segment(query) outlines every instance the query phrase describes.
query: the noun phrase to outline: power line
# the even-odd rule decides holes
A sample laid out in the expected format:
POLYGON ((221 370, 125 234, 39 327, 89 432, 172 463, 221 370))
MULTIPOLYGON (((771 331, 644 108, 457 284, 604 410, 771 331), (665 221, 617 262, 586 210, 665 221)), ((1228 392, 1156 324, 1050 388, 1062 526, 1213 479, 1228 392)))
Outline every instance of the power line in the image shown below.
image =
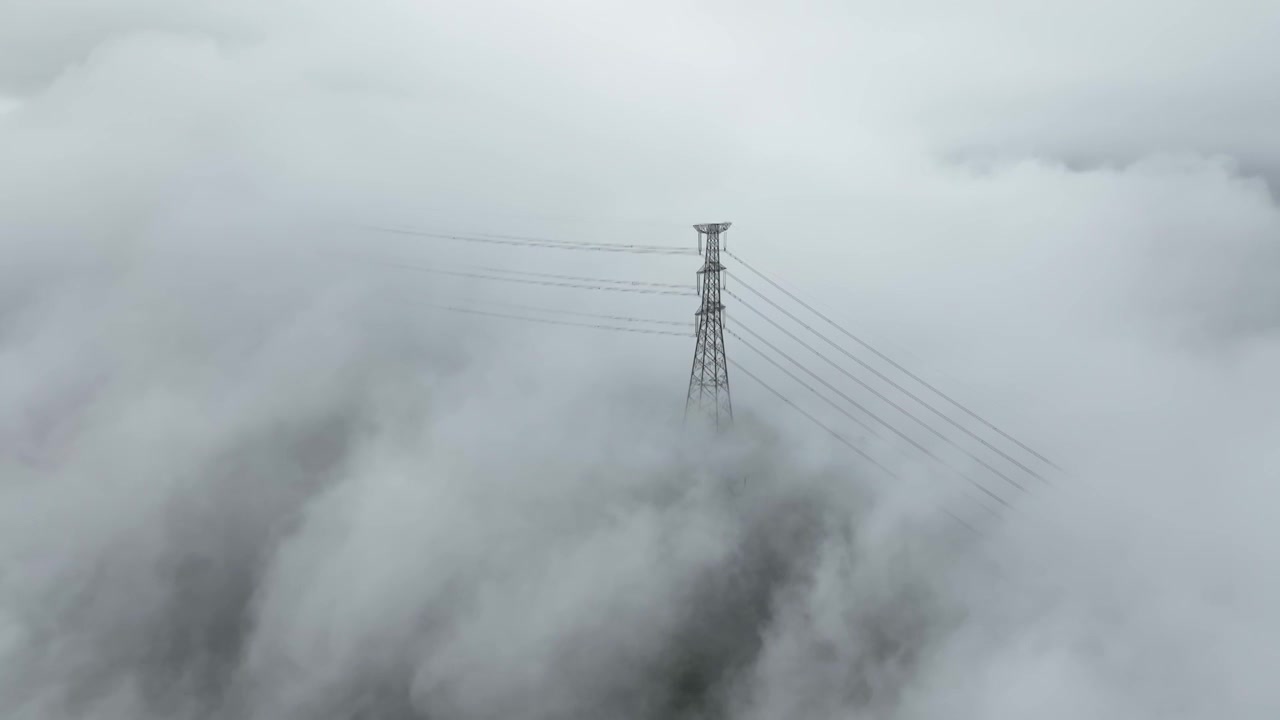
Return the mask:
MULTIPOLYGON (((839 390, 798 361, 745 325, 738 325, 771 349, 830 389, 926 456, 1004 506, 1008 507, 1009 503, 1001 496, 949 463, 903 432, 839 390)), ((765 353, 734 332, 728 332, 750 349, 772 361, 765 353)), ((824 396, 806 383, 800 382, 809 390, 825 400, 824 396)), ((877 437, 881 436, 865 424, 858 423, 877 437)))
MULTIPOLYGON (((733 337, 749 349, 758 354, 788 376, 824 401, 878 439, 883 439, 879 432, 862 420, 848 411, 814 388, 757 347, 732 330, 725 330, 733 337)), ((874 414, 852 399, 846 396, 837 389, 827 383, 827 387, 864 412, 879 421, 874 414)), ((774 348, 777 352, 790 361, 808 372, 812 373, 791 358, 774 348)), ((815 379, 826 384, 820 377, 814 375, 815 379)), ((749 332, 755 333, 748 328, 741 326, 749 332)))
MULTIPOLYGON (((427 304, 437 310, 535 323, 608 331, 679 337, 685 337, 684 333, 643 328, 621 327, 609 325, 570 322, 485 311, 449 305, 427 304)), ((827 432, 890 477, 896 479, 902 479, 896 473, 855 445, 843 436, 823 423, 770 385, 735 361, 728 361, 738 370, 762 386, 800 414, 827 432)), ((632 322, 651 322, 668 323, 675 322, 625 316, 614 316, 562 311, 573 314, 632 322)), ((949 517, 975 534, 980 534, 971 524, 945 507, 938 507, 949 517)), ((770 362, 815 393, 816 391, 765 355, 770 362)), ((560 312, 551 309, 509 304, 527 310, 551 312, 560 312)), ((991 513, 996 513, 990 508, 978 502, 978 506, 991 513)), ((995 499, 1006 505, 1000 497, 992 495, 995 499)), ((748 344, 742 338, 738 337, 744 344, 748 344)), ((861 424, 856 418, 848 416, 861 424)))
MULTIPOLYGON (((522 321, 598 330, 684 337, 685 333, 678 333, 667 331, 559 321, 483 311, 460 307, 431 304, 427 306, 440 310, 522 321)), ((790 399, 735 361, 728 361, 739 371, 762 386, 800 414, 827 432, 891 478, 901 480, 900 476, 799 406, 790 399)), ((938 507, 947 515, 973 533, 980 534, 971 524, 945 507, 938 507)), ((982 504, 978 503, 985 511, 995 514, 994 510, 982 504)), ((643 322, 648 321, 640 318, 618 318, 643 322)))
MULTIPOLYGON (((899 475, 867 454, 842 435, 819 420, 736 361, 729 360, 730 365, 771 393, 801 415, 862 457, 890 478, 897 480, 902 479, 899 475)), ((946 515, 976 535, 981 535, 971 524, 946 508, 940 508, 946 515)), ((982 507, 991 512, 990 508, 982 507)))
POLYGON ((667 249, 678 250, 687 254, 691 253, 686 249, 668 245, 621 243, 613 243, 590 241, 563 240, 559 239, 534 236, 484 232, 469 233, 469 235, 486 238, 506 239, 533 242, 569 245, 584 245, 595 246, 599 245, 615 247, 627 247, 657 249, 667 249))
MULTIPOLYGON (((430 304, 426 306, 441 310, 461 313, 555 325, 603 330, 623 332, 681 337, 687 337, 687 333, 644 328, 622 327, 546 319, 492 312, 452 306, 430 304)), ((636 317, 631 320, 641 320, 636 317)))
MULTIPOLYGON (((498 276, 441 269, 391 261, 369 260, 377 264, 428 273, 450 276, 543 286, 649 294, 685 296, 697 296, 694 292, 683 292, 666 288, 624 287, 605 285, 589 285, 498 276)), ((611 282, 607 280, 595 279, 594 282, 611 282)))
MULTIPOLYGON (((762 357, 780 371, 822 400, 844 416, 869 432, 872 436, 883 439, 881 435, 860 419, 820 392, 761 350, 731 330, 725 330, 732 336, 746 347, 762 357)), ((944 467, 977 486, 976 482, 966 477, 956 469, 930 454, 926 449, 925 453, 944 467)), ((864 411, 883 424, 887 424, 835 388, 831 389, 864 411)), ((994 510, 966 494, 972 500, 980 507, 989 512, 995 514, 994 510)), ((978 485, 984 492, 1000 501, 1000 498, 990 491, 978 485)), ((778 351, 794 363, 793 359, 778 351)), ((815 375, 820 382, 826 382, 815 375)))
MULTIPOLYGON (((914 380, 966 414, 1056 470, 1063 470, 1058 465, 987 420, 849 331, 824 314, 736 255, 726 251, 728 255, 787 296, 890 365, 914 380)), ((828 339, 823 337, 832 345, 930 410, 1038 479, 1045 479, 1016 460, 999 450, 952 419, 894 382, 828 339)), ((817 331, 788 313, 790 317, 821 337, 817 331)), ((744 282, 744 286, 765 297, 744 282)))
MULTIPOLYGON (((1022 485, 960 445, 930 425, 914 415, 860 378, 854 375, 802 340, 739 296, 730 291, 726 291, 742 303, 746 308, 759 315, 772 325, 854 381, 953 447, 959 450, 1003 479, 1021 489, 1025 489, 1022 485)), ((849 353, 790 313, 759 291, 739 279, 742 285, 804 327, 820 337, 894 387, 943 418, 1033 477, 1044 480, 1042 476, 957 423, 881 373, 849 353)))
POLYGON ((379 232, 457 241, 533 248, 663 255, 692 255, 692 251, 674 246, 600 243, 534 239, 521 239, 516 236, 487 236, 440 233, 416 230, 392 228, 379 226, 364 225, 363 228, 379 232))
POLYGON ((466 268, 486 272, 545 278, 618 284, 633 286, 658 287, 696 291, 696 287, 685 284, 678 284, 633 280, 599 278, 528 271, 512 270, 488 266, 465 265, 466 268))
MULTIPOLYGON (((928 430, 936 436, 941 438, 947 443, 961 452, 980 465, 996 474, 999 478, 1024 492, 1026 488, 1020 483, 995 468, 988 462, 975 455, 959 445, 950 438, 941 433, 923 420, 892 400, 881 392, 875 388, 871 387, 860 378, 846 370, 824 355, 811 345, 802 340, 793 333, 781 325, 758 309, 730 291, 723 291, 728 293, 745 307, 757 315, 762 316, 767 323, 771 324, 775 328, 779 329, 789 337, 810 352, 819 357, 829 365, 843 373, 862 387, 867 388, 870 393, 879 398, 898 411, 912 420, 921 427, 928 430)), ((909 442, 919 450, 932 457, 938 457, 927 450, 919 443, 915 441, 889 423, 887 423, 871 411, 866 409, 848 396, 844 395, 844 393, 840 393, 840 395, 854 404, 864 413, 866 413, 897 435, 909 442)), ((744 325, 744 329, 773 349, 776 352, 794 363, 807 373, 811 374, 828 387, 835 388, 810 370, 799 363, 799 361, 793 360, 770 342, 766 340, 757 333, 744 325)))
POLYGON ((817 425, 879 469, 891 478, 897 480, 902 479, 896 473, 869 455, 862 449, 803 409, 793 401, 742 366, 738 361, 730 360, 730 364, 737 370, 755 381, 812 422, 817 425))
POLYGON ((684 321, 644 318, 592 313, 555 308, 550 308, 491 300, 479 300, 473 299, 468 302, 501 306, 533 312, 537 312, 620 321, 684 327, 691 327, 691 323, 684 321))

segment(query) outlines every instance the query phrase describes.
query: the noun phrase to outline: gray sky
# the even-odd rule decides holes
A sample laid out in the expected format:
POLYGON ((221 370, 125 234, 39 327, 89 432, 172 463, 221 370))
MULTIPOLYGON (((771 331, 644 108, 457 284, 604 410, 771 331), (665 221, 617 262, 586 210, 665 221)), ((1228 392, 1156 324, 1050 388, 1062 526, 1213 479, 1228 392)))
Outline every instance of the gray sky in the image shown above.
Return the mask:
MULTIPOLYGON (((1273 2, 968 3, 560 2, 0 0, 0 709, 13 718, 206 718, 489 717, 976 718, 1273 718, 1280 703, 1274 683, 1280 585, 1272 571, 1275 448, 1280 154, 1280 6, 1273 2), (373 233, 361 224, 693 247, 692 222, 733 220, 728 246, 920 373, 1067 466, 1066 476, 1026 497, 978 542, 956 542, 930 503, 960 501, 954 481, 890 451, 905 480, 890 484, 742 377, 733 377, 741 437, 703 458, 678 423, 693 341, 485 321, 433 311, 432 304, 501 302, 688 321, 691 299, 477 284, 378 263, 464 266, 691 283, 697 259, 530 250, 373 233), (749 477, 746 491, 727 493, 722 476, 749 477)), ((844 422, 789 386, 825 422, 844 422)), ((730 303, 730 326, 752 316, 730 303)))

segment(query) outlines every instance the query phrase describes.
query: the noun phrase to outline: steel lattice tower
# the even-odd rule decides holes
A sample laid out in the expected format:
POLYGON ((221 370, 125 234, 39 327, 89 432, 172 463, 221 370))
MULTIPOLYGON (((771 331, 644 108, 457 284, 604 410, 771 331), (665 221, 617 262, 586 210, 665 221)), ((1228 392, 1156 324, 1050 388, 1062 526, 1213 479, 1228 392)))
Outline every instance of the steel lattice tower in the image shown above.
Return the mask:
POLYGON ((717 429, 732 423, 732 412, 724 337, 724 307, 721 301, 722 277, 723 266, 720 262, 721 234, 729 228, 731 222, 694 225, 699 241, 699 250, 704 256, 704 264, 698 272, 701 303, 696 315, 696 344, 686 402, 685 416, 687 421, 691 409, 712 422, 717 429))

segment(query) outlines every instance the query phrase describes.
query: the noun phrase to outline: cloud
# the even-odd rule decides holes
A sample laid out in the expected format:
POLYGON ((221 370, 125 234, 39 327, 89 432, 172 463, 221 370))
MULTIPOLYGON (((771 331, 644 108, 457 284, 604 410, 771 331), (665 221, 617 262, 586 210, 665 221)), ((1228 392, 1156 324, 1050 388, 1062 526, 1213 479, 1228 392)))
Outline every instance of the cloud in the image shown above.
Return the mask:
MULTIPOLYGON (((1242 2, 1173 12, 1138 2, 1107 10, 1043 2, 1035 13, 921 2, 876 8, 818 3, 422 3, 138 2, 112 4, 6 2, 0 12, 0 345, 0 706, 8 716, 37 718, 656 717, 1269 717, 1278 701, 1269 675, 1279 586, 1271 580, 1276 354, 1274 148, 1267 6, 1242 2), (665 282, 690 281, 696 261, 498 247, 369 232, 366 223, 600 241, 693 245, 689 222, 734 220, 728 247, 1069 469, 969 538, 934 507, 962 507, 964 486, 890 442, 866 443, 904 477, 893 484, 736 373, 737 437, 717 444, 678 424, 692 338, 646 337, 446 315, 432 306, 490 300, 685 321, 689 299, 509 287, 386 265, 475 266, 665 282)), ((857 429, 739 346, 729 352, 851 438, 857 429)), ((770 330, 733 297, 729 323, 770 330)), ((729 289, 768 286, 734 264, 729 289)))

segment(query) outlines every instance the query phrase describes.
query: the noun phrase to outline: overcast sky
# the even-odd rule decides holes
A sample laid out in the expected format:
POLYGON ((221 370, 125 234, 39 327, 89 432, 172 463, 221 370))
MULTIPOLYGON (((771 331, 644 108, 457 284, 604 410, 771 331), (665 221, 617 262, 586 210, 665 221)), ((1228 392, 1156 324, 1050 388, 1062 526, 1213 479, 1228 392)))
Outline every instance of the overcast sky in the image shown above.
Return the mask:
MULTIPOLYGON (((0 0, 0 711, 19 718, 781 718, 1275 718, 1280 579, 1274 569, 1280 330, 1280 3, 1257 0, 1206 2, 688 2, 337 0, 0 0), (960 498, 953 480, 890 452, 905 481, 891 484, 766 392, 733 375, 738 437, 706 451, 679 425, 693 340, 483 320, 440 312, 433 305, 504 303, 691 322, 696 299, 469 282, 387 265, 479 266, 669 283, 692 282, 698 258, 526 249, 376 233, 364 225, 695 247, 692 223, 729 220, 729 248, 1067 469, 964 543, 931 507, 960 498)), ((843 422, 766 364, 750 364, 827 422, 843 422)), ((729 327, 753 317, 729 300, 729 327)), ((758 361, 730 338, 731 358, 758 361)))

